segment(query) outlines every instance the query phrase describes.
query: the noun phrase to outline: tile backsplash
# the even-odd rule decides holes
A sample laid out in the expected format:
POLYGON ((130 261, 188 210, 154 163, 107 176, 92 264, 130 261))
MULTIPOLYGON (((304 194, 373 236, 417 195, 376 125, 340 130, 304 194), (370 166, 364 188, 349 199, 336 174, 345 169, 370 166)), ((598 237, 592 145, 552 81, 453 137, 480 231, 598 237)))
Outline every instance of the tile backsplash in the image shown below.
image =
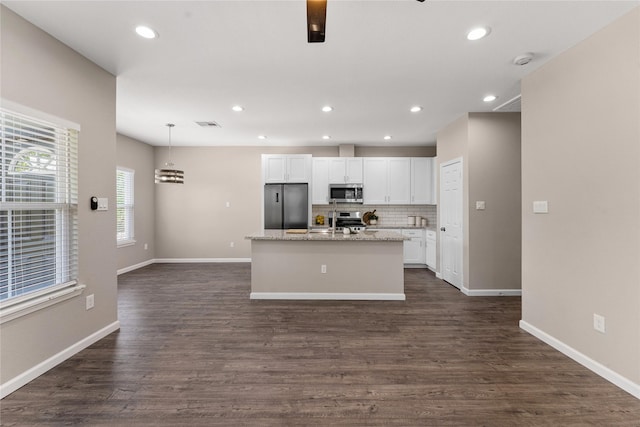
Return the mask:
MULTIPOLYGON (((407 226, 407 216, 420 216, 427 219, 427 227, 435 227, 437 222, 437 205, 373 205, 351 204, 338 204, 338 211, 349 211, 347 212, 359 211, 363 214, 368 211, 376 210, 376 214, 378 217, 378 226, 407 226)), ((332 209, 332 205, 312 205, 312 216, 323 215, 326 217, 332 209)))

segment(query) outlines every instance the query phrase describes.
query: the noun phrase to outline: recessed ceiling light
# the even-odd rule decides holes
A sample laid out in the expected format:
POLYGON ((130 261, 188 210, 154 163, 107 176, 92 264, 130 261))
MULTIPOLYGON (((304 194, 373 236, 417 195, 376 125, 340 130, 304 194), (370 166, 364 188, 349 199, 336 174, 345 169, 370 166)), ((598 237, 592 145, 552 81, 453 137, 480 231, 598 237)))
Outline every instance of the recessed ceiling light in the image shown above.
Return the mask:
POLYGON ((384 136, 384 140, 390 140, 393 138, 389 135, 385 135, 387 136, 384 136))
POLYGON ((324 106, 323 108, 322 106, 322 111, 325 112, 330 112, 334 109, 330 106, 324 106))
POLYGON ((473 41, 481 39, 489 34, 491 30, 490 29, 489 27, 479 27, 471 30, 467 35, 467 39, 473 41))
POLYGON ((158 37, 158 33, 152 29, 146 26, 137 26, 135 30, 138 35, 144 38, 149 39, 153 39, 158 37))
POLYGON ((264 135, 260 135, 259 134, 258 139, 264 140, 268 138, 264 135))
POLYGON ((232 107, 232 110, 236 112, 241 112, 245 109, 243 107, 239 105, 236 105, 232 107))
POLYGON ((332 138, 328 135, 323 135, 322 138, 324 140, 328 140, 332 138))
POLYGON ((421 106, 415 106, 411 107, 410 111, 414 113, 419 112, 423 109, 422 108, 421 106))
POLYGON ((492 102, 496 100, 497 98, 497 96, 493 95, 488 95, 483 98, 484 103, 485 102, 492 102))

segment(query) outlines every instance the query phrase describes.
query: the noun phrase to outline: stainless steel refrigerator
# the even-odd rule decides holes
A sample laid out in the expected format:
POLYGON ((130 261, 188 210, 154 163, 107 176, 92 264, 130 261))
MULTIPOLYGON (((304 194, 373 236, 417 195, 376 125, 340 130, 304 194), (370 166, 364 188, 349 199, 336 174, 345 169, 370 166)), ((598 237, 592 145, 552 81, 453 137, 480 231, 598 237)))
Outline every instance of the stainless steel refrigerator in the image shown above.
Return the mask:
POLYGON ((308 227, 308 184, 265 184, 264 195, 265 229, 299 229, 308 227))

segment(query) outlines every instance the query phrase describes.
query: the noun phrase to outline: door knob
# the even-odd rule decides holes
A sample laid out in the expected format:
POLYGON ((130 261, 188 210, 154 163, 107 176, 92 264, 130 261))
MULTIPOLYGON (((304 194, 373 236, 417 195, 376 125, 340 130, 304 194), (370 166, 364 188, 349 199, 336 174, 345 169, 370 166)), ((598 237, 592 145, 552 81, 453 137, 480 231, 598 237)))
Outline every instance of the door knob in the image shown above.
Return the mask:
POLYGON ((440 230, 441 231, 445 232, 446 230, 446 228, 445 227, 441 227, 440 230))

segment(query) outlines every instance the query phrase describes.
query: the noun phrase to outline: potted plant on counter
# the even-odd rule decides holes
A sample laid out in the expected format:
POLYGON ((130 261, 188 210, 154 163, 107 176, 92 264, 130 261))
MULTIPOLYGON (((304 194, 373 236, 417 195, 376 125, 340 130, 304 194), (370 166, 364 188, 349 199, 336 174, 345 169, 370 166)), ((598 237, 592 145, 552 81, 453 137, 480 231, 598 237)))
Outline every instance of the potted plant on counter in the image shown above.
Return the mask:
POLYGON ((370 215, 369 220, 369 224, 372 225, 376 225, 377 223, 378 217, 375 213, 375 211, 370 215))

